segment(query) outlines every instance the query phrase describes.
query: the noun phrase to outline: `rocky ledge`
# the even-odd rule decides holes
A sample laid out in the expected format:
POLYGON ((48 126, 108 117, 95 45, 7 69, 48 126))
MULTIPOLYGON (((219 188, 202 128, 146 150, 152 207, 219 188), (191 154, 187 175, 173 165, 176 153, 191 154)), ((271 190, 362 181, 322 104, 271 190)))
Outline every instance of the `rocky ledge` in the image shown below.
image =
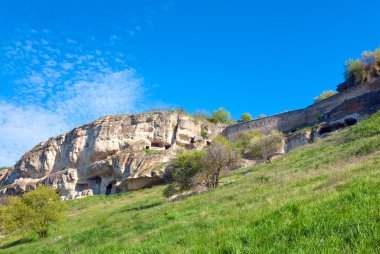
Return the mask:
POLYGON ((169 159, 175 155, 177 149, 201 149, 224 129, 223 125, 212 124, 202 119, 197 119, 180 112, 156 112, 140 114, 127 115, 107 116, 41 143, 25 154, 16 164, 13 170, 8 172, 0 182, 0 195, 19 195, 29 190, 34 189, 40 184, 47 184, 55 186, 63 199, 72 199, 97 194, 110 194, 139 189, 157 184, 162 181, 166 165, 169 159))

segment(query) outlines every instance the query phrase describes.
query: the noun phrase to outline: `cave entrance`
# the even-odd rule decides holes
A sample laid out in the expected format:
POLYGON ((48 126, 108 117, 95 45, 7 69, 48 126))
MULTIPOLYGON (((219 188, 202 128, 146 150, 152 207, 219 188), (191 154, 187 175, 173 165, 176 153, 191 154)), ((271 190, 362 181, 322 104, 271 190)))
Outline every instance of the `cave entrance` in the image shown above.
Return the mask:
POLYGON ((346 125, 349 126, 355 125, 357 122, 357 120, 353 118, 348 118, 344 120, 346 125))
POLYGON ((345 127, 345 124, 338 122, 339 123, 335 123, 327 126, 322 127, 319 132, 320 135, 327 133, 329 133, 345 127))
POLYGON ((112 183, 109 183, 106 188, 106 192, 105 195, 110 195, 112 190, 112 183))
POLYGON ((153 147, 159 148, 163 148, 164 146, 165 145, 161 142, 152 142, 151 145, 153 147))

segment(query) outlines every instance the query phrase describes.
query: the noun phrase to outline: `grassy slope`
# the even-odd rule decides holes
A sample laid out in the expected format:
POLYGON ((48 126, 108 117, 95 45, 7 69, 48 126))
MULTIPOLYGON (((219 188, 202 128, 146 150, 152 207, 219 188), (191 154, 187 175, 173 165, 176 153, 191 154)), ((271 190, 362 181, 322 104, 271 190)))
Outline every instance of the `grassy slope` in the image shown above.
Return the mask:
POLYGON ((188 198, 178 202, 168 202, 160 195, 164 186, 112 196, 97 196, 79 200, 69 201, 68 218, 61 229, 54 229, 50 237, 40 241, 31 234, 13 236, 2 239, 0 253, 264 253, 340 253, 380 253, 380 112, 369 119, 319 142, 294 150, 287 155, 276 160, 270 165, 264 164, 233 172, 223 180, 237 178, 236 182, 205 194, 188 198), (242 172, 248 170, 249 174, 243 175, 242 172))

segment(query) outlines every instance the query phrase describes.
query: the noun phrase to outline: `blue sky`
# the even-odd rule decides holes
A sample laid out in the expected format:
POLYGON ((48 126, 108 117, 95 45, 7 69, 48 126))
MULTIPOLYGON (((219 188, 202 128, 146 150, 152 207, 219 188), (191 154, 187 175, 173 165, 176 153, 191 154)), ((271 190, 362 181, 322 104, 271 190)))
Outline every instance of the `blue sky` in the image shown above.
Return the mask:
POLYGON ((255 118, 260 114, 269 115, 310 105, 313 97, 325 90, 335 89, 337 84, 343 81, 344 62, 349 58, 357 58, 363 50, 372 50, 380 45, 380 21, 378 17, 379 1, 251 1, 243 0, 177 1, 173 0, 105 1, 41 1, 0 0, 0 165, 11 165, 25 152, 39 142, 104 115, 109 114, 141 112, 154 108, 182 107, 191 112, 202 110, 210 111, 224 106, 236 120, 243 112, 250 112, 255 118))

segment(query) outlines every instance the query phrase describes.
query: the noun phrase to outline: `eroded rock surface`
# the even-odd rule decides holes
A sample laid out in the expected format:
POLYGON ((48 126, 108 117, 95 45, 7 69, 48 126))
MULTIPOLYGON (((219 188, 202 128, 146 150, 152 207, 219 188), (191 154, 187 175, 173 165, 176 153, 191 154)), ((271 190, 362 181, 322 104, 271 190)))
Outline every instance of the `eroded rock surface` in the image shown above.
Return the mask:
POLYGON ((48 184, 54 186, 59 192, 63 199, 71 199, 96 194, 108 194, 148 187, 161 182, 167 161, 174 156, 177 149, 200 149, 207 145, 207 141, 211 140, 223 130, 225 126, 212 124, 206 121, 198 120, 184 114, 172 111, 174 112, 157 112, 141 114, 110 116, 104 117, 59 136, 46 142, 41 143, 28 152, 17 162, 13 170, 6 175, 0 182, 2 188, 0 193, 4 195, 15 194, 21 194, 36 187, 40 184, 48 184), (203 133, 207 133, 207 137, 201 137, 203 133))

